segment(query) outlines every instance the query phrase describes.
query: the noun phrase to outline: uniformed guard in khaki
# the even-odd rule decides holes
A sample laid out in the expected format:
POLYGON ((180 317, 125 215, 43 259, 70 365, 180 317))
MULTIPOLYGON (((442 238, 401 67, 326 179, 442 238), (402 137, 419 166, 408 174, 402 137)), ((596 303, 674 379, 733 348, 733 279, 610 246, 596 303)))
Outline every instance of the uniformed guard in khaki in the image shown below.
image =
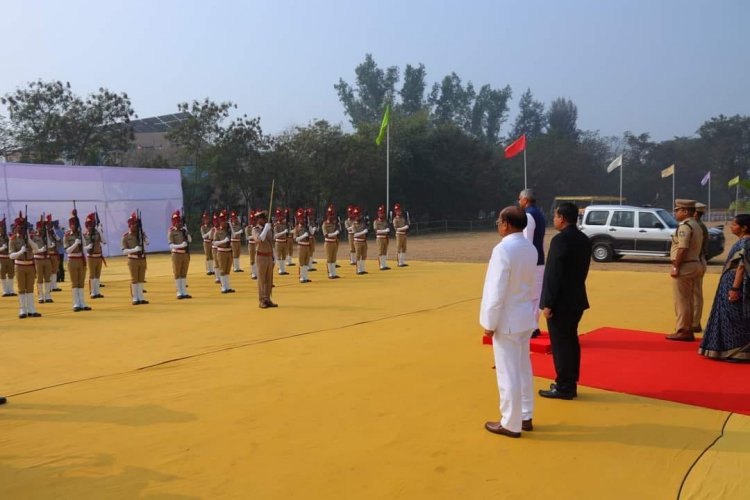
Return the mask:
POLYGON ((219 216, 219 226, 214 232, 213 246, 217 251, 217 262, 216 273, 219 279, 221 286, 221 293, 234 293, 235 291, 230 285, 230 274, 232 267, 231 228, 227 220, 227 214, 223 211, 219 216))
POLYGON ((240 266, 241 246, 241 240, 244 230, 241 222, 237 216, 236 212, 232 210, 229 224, 229 228, 231 233, 231 242, 233 267, 232 268, 233 272, 245 272, 240 266))
POLYGON ((299 273, 299 279, 300 283, 308 283, 311 281, 308 276, 310 261, 310 241, 311 237, 309 229, 305 222, 306 217, 304 209, 298 209, 295 216, 296 224, 293 233, 293 237, 298 246, 299 273))
POLYGON ((285 208, 283 212, 284 214, 284 218, 288 232, 287 236, 285 265, 288 266, 294 266, 293 260, 294 246, 294 240, 291 236, 291 232, 293 231, 294 227, 292 222, 291 212, 291 208, 285 208))
POLYGON ((315 219, 314 213, 314 209, 310 207, 306 209, 306 213, 308 230, 310 233, 309 244, 310 242, 310 258, 309 267, 310 271, 318 271, 314 266, 317 262, 315 259, 315 250, 316 246, 315 235, 318 230, 318 225, 315 219))
POLYGON ((0 280, 2 284, 2 297, 7 297, 16 296, 13 283, 15 276, 15 267, 13 262, 9 255, 9 251, 10 235, 8 234, 6 217, 0 218, 0 280))
POLYGON ((356 249, 354 241, 353 231, 352 227, 354 223, 354 219, 352 217, 352 212, 355 206, 349 205, 347 208, 347 217, 344 222, 344 226, 347 233, 347 239, 349 246, 350 265, 356 265, 356 249))
POLYGON ((205 270, 207 275, 214 275, 214 261, 212 245, 213 239, 212 234, 213 228, 211 224, 209 224, 209 216, 205 211, 202 216, 202 223, 199 229, 201 234, 205 259, 205 270))
POLYGON ((86 275, 86 266, 87 262, 85 258, 83 246, 83 234, 80 225, 80 221, 75 210, 69 220, 69 229, 65 234, 63 240, 63 245, 68 258, 68 273, 70 278, 73 307, 73 312, 86 311, 92 310, 85 302, 84 295, 84 291, 86 275))
POLYGON ((98 218, 94 212, 87 215, 85 223, 86 229, 84 233, 84 247, 89 275, 90 297, 92 299, 105 298, 101 293, 100 285, 102 269, 104 262, 103 250, 102 245, 106 243, 103 237, 103 232, 97 225, 98 218))
POLYGON ((28 235, 26 218, 20 215, 14 222, 14 232, 9 241, 9 258, 14 260, 15 270, 14 268, 17 283, 19 303, 20 307, 19 312, 19 318, 22 319, 29 317, 38 317, 42 315, 36 311, 33 294, 35 274, 34 257, 34 253, 37 248, 33 241, 28 235))
POLYGON ((38 301, 40 304, 53 302, 51 295, 51 288, 50 277, 52 270, 52 266, 48 254, 48 243, 46 237, 46 232, 43 219, 36 223, 36 230, 32 234, 32 239, 37 247, 37 249, 34 253, 34 258, 37 286, 37 291, 38 301))
POLYGON ((257 279, 256 250, 256 240, 259 230, 256 226, 257 222, 255 216, 255 212, 251 211, 248 215, 248 224, 245 228, 245 236, 247 243, 248 252, 251 269, 251 279, 257 279))
POLYGON ((47 232, 48 250, 48 255, 51 265, 51 272, 49 279, 51 291, 60 291, 57 285, 57 275, 60 265, 60 256, 57 251, 58 239, 53 226, 52 216, 48 213, 45 225, 45 231, 47 232))
POLYGON ((171 253, 173 274, 177 291, 176 296, 179 300, 193 298, 187 292, 187 286, 186 282, 190 261, 190 252, 189 245, 192 239, 188 231, 183 222, 182 216, 179 210, 172 214, 172 225, 168 231, 167 238, 171 253))
POLYGON ((356 206, 352 211, 353 223, 351 228, 354 239, 356 256, 357 275, 367 274, 365 268, 365 264, 367 257, 367 239, 368 228, 366 223, 361 220, 361 210, 356 206))
POLYGON ((379 267, 381 271, 390 269, 386 263, 388 249, 390 228, 386 216, 385 206, 382 205, 378 207, 376 220, 373 223, 373 228, 375 232, 378 251, 379 267))
POLYGON ((404 217, 402 208, 400 204, 396 203, 394 206, 394 216, 392 222, 396 235, 397 255, 397 259, 398 267, 407 267, 406 259, 407 245, 407 234, 409 230, 409 223, 408 218, 404 217))
POLYGON ((277 262, 279 266, 279 275, 287 275, 286 268, 287 263, 286 260, 288 253, 288 233, 290 232, 284 219, 284 215, 281 209, 276 209, 275 215, 276 219, 272 228, 277 262))
POLYGON ((268 221, 268 215, 266 211, 260 211, 256 213, 256 219, 260 230, 257 236, 256 245, 256 261, 258 273, 258 285, 259 307, 264 308, 277 307, 277 305, 271 301, 271 297, 273 286, 273 243, 274 237, 272 225, 268 221))
POLYGON ((141 305, 150 303, 145 299, 144 292, 144 288, 146 268, 146 257, 145 248, 148 244, 148 239, 142 229, 142 223, 138 218, 136 213, 132 213, 127 222, 130 231, 122 235, 121 244, 123 252, 127 257, 128 261, 128 267, 131 278, 131 293, 133 305, 141 305))
POLYGON ((667 340, 688 341, 693 341, 694 287, 703 270, 701 259, 701 252, 703 245, 703 234, 699 226, 693 217, 696 203, 694 200, 676 199, 675 204, 675 216, 679 223, 672 238, 672 242, 670 255, 672 263, 670 275, 672 279, 673 296, 676 319, 675 333, 666 336, 667 340))
POLYGON ((323 223, 321 228, 324 240, 324 247, 326 256, 327 270, 329 279, 339 279, 336 270, 336 263, 339 243, 340 225, 336 219, 335 207, 331 205, 327 208, 326 215, 326 219, 323 223))

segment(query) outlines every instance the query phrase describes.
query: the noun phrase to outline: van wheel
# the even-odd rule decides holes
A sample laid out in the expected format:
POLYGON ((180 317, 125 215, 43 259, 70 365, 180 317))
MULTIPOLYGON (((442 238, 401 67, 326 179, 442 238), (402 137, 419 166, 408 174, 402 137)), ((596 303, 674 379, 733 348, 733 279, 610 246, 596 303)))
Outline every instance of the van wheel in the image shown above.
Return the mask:
POLYGON ((614 253, 611 245, 607 243, 595 243, 592 249, 592 257, 594 261, 599 262, 609 262, 613 260, 614 253))

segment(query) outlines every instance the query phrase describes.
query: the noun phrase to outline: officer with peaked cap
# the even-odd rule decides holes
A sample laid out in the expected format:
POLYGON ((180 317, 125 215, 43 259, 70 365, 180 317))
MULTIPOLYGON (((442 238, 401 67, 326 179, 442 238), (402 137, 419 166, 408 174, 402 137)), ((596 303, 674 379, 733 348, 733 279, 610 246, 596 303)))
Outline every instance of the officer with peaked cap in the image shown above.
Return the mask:
POLYGON ((679 223, 672 237, 670 256, 672 264, 670 275, 672 279, 673 297, 676 315, 676 325, 674 333, 666 336, 667 340, 682 341, 694 341, 693 325, 694 305, 694 294, 698 279, 701 275, 703 268, 701 261, 701 251, 703 244, 703 233, 694 217, 696 204, 695 200, 677 199, 675 203, 675 217, 679 223))

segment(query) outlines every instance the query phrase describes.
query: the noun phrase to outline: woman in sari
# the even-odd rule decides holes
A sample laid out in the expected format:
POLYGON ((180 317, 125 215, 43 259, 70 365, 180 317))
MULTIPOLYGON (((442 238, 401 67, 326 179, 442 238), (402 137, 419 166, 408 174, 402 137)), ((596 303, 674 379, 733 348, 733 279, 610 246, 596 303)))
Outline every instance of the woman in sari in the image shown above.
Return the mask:
POLYGON ((734 217, 730 225, 731 232, 740 239, 731 248, 725 263, 704 335, 698 353, 712 359, 737 362, 750 362, 750 214, 741 214, 734 217))

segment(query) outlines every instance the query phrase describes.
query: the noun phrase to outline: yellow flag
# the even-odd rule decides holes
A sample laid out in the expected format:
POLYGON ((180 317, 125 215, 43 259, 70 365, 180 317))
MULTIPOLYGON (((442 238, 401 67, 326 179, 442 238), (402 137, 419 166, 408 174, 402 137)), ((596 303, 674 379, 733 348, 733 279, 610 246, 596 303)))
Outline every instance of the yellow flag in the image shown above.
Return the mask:
POLYGON ((675 166, 673 163, 672 165, 666 168, 661 171, 661 177, 664 178, 668 177, 673 175, 675 170, 675 166))
POLYGON ((728 187, 732 187, 739 184, 739 176, 736 176, 736 177, 729 180, 728 183, 728 187))

